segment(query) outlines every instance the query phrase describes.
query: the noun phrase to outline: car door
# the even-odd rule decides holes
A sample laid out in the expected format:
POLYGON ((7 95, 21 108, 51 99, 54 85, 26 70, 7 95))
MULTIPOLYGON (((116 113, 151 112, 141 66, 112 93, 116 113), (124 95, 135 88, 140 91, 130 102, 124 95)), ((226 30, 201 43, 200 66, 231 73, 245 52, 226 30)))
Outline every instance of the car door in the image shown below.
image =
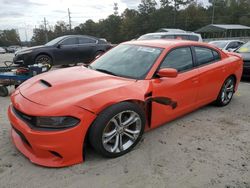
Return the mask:
POLYGON ((76 37, 69 37, 60 42, 56 48, 55 48, 54 52, 55 62, 53 63, 58 64, 67 64, 76 63, 77 61, 77 54, 76 50, 77 50, 78 41, 76 37))
POLYGON ((198 95, 197 99, 200 105, 206 104, 216 99, 219 93, 220 89, 222 85, 225 80, 227 72, 226 69, 225 62, 221 61, 220 53, 217 51, 213 49, 206 47, 195 46, 193 47, 195 54, 195 59, 199 73, 200 86, 198 91, 198 95))
POLYGON ((152 94, 152 110, 151 127, 154 128, 163 124, 187 112, 192 110, 196 105, 196 100, 198 89, 199 84, 198 73, 197 69, 193 69, 193 59, 192 52, 190 47, 182 47, 171 50, 167 55, 160 66, 160 68, 173 68, 178 70, 178 76, 175 78, 156 78, 152 79, 152 85, 153 89, 152 94))
POLYGON ((79 43, 77 49, 77 53, 78 61, 81 62, 88 62, 88 61, 93 59, 96 52, 98 40, 87 37, 78 37, 79 43))

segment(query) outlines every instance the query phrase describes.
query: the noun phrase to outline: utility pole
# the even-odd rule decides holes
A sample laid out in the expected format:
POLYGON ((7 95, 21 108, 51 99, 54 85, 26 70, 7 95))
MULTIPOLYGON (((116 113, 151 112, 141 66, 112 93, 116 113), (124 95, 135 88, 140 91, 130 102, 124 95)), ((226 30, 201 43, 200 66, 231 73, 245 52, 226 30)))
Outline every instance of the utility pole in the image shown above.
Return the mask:
POLYGON ((214 24, 215 10, 215 0, 213 0, 212 4, 213 8, 212 17, 212 24, 214 24))
POLYGON ((69 29, 71 32, 72 27, 71 29, 72 26, 71 21, 71 13, 69 8, 68 7, 68 11, 69 25, 69 29))
POLYGON ((114 11, 114 15, 117 16, 118 16, 118 3, 114 3, 114 9, 113 7, 114 11))
POLYGON ((45 38, 46 44, 48 42, 48 38, 47 29, 47 21, 45 17, 44 18, 44 22, 45 34, 45 38))

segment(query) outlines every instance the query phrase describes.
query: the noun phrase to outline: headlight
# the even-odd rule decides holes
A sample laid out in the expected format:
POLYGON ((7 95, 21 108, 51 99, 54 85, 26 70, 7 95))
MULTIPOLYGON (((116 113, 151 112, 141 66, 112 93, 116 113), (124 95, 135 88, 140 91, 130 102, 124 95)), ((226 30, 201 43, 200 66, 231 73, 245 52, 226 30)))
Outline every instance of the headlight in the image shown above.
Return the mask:
POLYGON ((67 116, 65 117, 36 117, 36 126, 40 128, 51 128, 53 129, 68 128, 76 126, 80 121, 79 119, 73 117, 67 116))
POLYGON ((32 52, 32 50, 28 50, 26 51, 17 51, 16 55, 20 55, 27 54, 32 52))

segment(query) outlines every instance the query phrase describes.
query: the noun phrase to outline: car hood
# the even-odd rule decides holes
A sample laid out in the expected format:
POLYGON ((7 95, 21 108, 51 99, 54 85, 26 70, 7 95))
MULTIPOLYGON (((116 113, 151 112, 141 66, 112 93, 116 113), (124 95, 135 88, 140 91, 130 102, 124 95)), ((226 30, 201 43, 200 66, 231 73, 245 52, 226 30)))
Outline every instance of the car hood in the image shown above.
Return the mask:
POLYGON ((23 49, 18 50, 17 54, 18 53, 27 51, 34 50, 44 48, 47 46, 42 45, 40 46, 36 46, 23 49))
POLYGON ((136 80, 128 79, 114 76, 106 74, 80 66, 77 67, 69 68, 53 71, 43 74, 36 76, 25 82, 19 87, 19 91, 23 97, 35 103, 46 106, 71 105, 77 105, 89 110, 94 110, 92 105, 98 101, 101 103, 105 100, 110 100, 109 97, 116 98, 112 95, 118 95, 116 97, 121 96, 117 93, 112 92, 119 90, 120 92, 123 90, 127 90, 126 86, 129 86, 137 82, 136 80), (101 93, 103 95, 100 97, 101 93))

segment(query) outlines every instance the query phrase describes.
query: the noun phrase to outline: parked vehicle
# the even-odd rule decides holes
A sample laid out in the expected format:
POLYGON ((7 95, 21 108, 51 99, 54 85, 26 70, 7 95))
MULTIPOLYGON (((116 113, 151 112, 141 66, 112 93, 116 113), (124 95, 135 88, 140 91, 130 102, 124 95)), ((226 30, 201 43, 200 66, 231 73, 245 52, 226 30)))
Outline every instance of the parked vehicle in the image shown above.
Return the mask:
POLYGON ((137 39, 140 40, 146 40, 163 39, 181 39, 186 40, 197 41, 202 42, 202 38, 200 34, 195 33, 191 33, 185 32, 187 33, 183 33, 175 32, 177 33, 169 32, 160 32, 156 33, 150 33, 143 35, 137 39))
POLYGON ((81 35, 69 35, 65 36, 59 37, 51 41, 46 44, 41 46, 37 46, 18 51, 15 56, 13 60, 15 64, 26 64, 24 65, 39 64, 39 63, 46 64, 55 65, 70 64, 83 62, 85 63, 89 62, 101 54, 105 52, 111 48, 111 44, 103 39, 99 39, 94 37, 81 35))
POLYGON ((239 84, 242 72, 242 60, 239 54, 226 53, 208 44, 181 40, 152 40, 150 41, 136 41, 123 43, 98 58, 88 66, 79 66, 58 70, 31 78, 19 87, 12 95, 8 115, 12 128, 11 133, 13 142, 20 151, 34 163, 45 166, 56 167, 66 166, 82 162, 85 151, 84 147, 87 139, 96 151, 105 157, 117 157, 129 152, 140 140, 144 131, 153 129, 209 103, 214 102, 219 106, 225 106, 229 104, 239 84))
POLYGON ((0 54, 2 54, 6 53, 6 50, 4 48, 0 47, 0 54))
POLYGON ((6 51, 9 53, 15 53, 16 51, 21 49, 21 47, 17 45, 13 45, 6 48, 8 49, 6 51))
POLYGON ((181 29, 165 28, 161 28, 156 31, 157 32, 165 32, 178 33, 185 33, 187 32, 181 29))
POLYGON ((244 62, 243 67, 243 78, 250 78, 250 41, 244 44, 238 49, 235 51, 240 54, 241 54, 242 57, 244 62))
POLYGON ((233 51, 235 50, 244 44, 244 42, 239 40, 220 40, 216 41, 212 41, 208 43, 214 45, 217 47, 223 50, 229 51, 233 51))

